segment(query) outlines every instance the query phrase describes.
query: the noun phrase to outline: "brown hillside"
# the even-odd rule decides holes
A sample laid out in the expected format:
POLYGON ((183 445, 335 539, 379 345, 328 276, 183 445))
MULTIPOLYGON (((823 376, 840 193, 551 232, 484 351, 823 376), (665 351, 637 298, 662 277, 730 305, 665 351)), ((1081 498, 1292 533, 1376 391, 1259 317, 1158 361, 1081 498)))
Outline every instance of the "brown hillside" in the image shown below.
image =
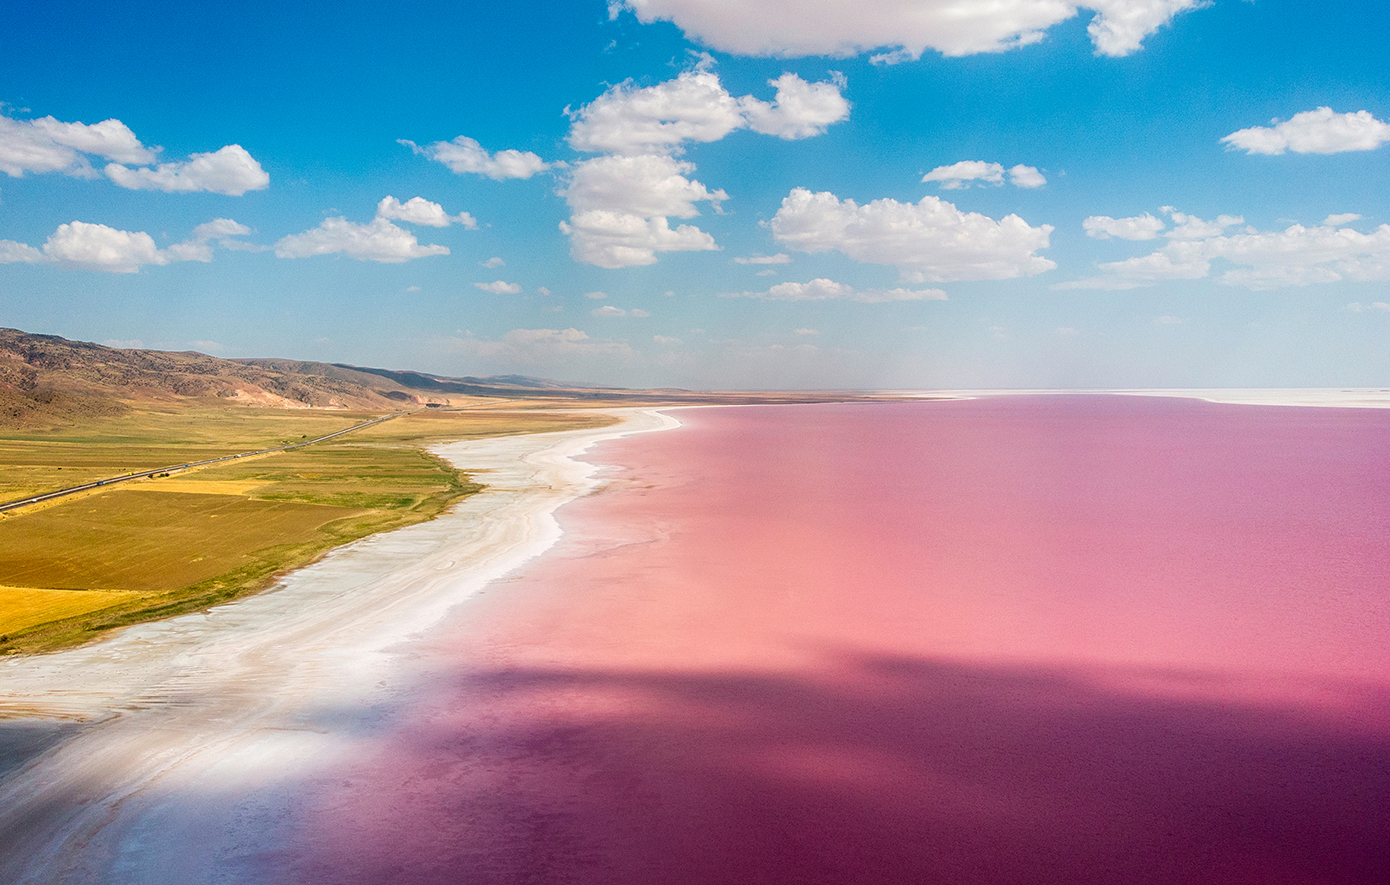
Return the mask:
POLYGON ((407 402, 429 401, 390 380, 368 374, 345 371, 329 365, 288 361, 238 362, 198 353, 118 349, 46 335, 34 335, 11 329, 0 329, 0 426, 55 421, 64 423, 90 416, 119 413, 135 402, 199 399, 287 408, 356 409, 387 412, 407 402))

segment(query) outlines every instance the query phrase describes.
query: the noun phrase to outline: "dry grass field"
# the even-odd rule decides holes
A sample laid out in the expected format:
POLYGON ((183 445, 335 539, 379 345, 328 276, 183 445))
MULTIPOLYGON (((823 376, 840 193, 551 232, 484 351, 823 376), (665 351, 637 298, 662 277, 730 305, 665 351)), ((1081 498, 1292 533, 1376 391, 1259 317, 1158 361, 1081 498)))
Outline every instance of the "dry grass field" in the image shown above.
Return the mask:
MULTIPOLYGON (((279 573, 306 564, 333 547, 374 533, 432 518, 455 500, 480 489, 465 474, 423 450, 439 441, 600 426, 614 419, 591 411, 542 410, 516 401, 462 411, 424 410, 305 448, 247 458, 95 490, 0 516, 0 654, 45 650, 86 641, 112 628, 203 608, 267 587, 279 573)), ((7 431, 0 435, 0 501, 104 477, 295 442, 352 426, 370 416, 359 413, 245 408, 158 408, 99 419, 57 432, 7 431)))

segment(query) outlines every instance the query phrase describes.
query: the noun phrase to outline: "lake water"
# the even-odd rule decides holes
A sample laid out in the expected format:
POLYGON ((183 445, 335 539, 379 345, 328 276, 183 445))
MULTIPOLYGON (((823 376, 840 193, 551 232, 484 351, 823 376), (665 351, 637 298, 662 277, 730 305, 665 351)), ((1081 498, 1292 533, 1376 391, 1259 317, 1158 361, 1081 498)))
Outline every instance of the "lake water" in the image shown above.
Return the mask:
POLYGON ((1226 406, 1166 398, 1044 396, 941 402, 711 408, 673 411, 682 428, 603 443, 585 458, 609 466, 610 486, 559 510, 565 536, 550 552, 455 611, 448 622, 407 650, 422 664, 419 684, 370 752, 319 785, 298 830, 293 879, 312 882, 839 883, 1363 883, 1390 879, 1390 410, 1226 406))

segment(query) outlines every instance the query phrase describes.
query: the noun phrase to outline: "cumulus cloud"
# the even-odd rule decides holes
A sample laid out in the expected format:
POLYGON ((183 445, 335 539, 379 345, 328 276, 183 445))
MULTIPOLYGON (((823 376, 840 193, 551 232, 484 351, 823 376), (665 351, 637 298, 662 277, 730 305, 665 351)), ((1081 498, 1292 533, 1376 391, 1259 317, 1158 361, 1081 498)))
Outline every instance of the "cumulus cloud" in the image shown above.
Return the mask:
POLYGON ((518 294, 522 291, 522 287, 518 284, 498 280, 490 283, 476 282, 473 285, 477 288, 493 294, 504 295, 518 294))
POLYGON ((759 255, 744 257, 734 257, 733 262, 746 265, 762 265, 785 264, 791 263, 792 258, 784 253, 779 253, 771 256, 765 256, 759 255))
POLYGON ((628 311, 611 305, 606 305, 590 311, 591 315, 597 317, 604 317, 611 318, 628 316, 628 311))
POLYGON ((894 63, 916 59, 929 48, 950 57, 986 52, 998 52, 1042 41, 1048 28, 1075 16, 1080 8, 1095 11, 1087 30, 1099 55, 1125 56, 1141 48, 1143 39, 1184 11, 1206 5, 1206 0, 998 0, 988 3, 971 3, 958 0, 880 0, 871 4, 846 0, 750 0, 735 4, 722 0, 617 0, 609 7, 613 14, 627 8, 646 24, 659 20, 672 21, 692 39, 721 51, 740 55, 792 57, 822 55, 845 57, 876 49, 890 50, 874 57, 875 62, 894 63))
POLYGON ((1285 121, 1274 118, 1270 127, 1253 127, 1237 131, 1221 139, 1229 148, 1243 150, 1250 154, 1277 155, 1287 152, 1326 154, 1372 150, 1390 141, 1390 124, 1377 120, 1367 110, 1338 114, 1329 107, 1320 107, 1314 110, 1302 112, 1285 121))
MULTIPOLYGON (((922 177, 922 183, 939 182, 944 189, 960 189, 968 187, 975 182, 997 186, 1003 186, 1006 169, 999 163, 980 161, 961 161, 954 164, 937 167, 922 177)), ((1037 168, 1020 164, 1008 169, 1009 182, 1018 187, 1030 189, 1046 185, 1046 179, 1037 168)))
POLYGON ((805 283, 787 282, 775 285, 765 292, 753 292, 727 293, 722 297, 740 297, 776 301, 805 301, 846 300, 870 303, 902 301, 947 300, 947 294, 939 289, 912 290, 904 288, 859 290, 849 285, 822 278, 817 278, 805 283))
POLYGON ((160 148, 146 147, 124 123, 113 118, 94 124, 58 121, 51 116, 33 120, 17 120, 0 115, 0 170, 15 178, 27 173, 64 172, 82 177, 96 177, 89 155, 110 161, 103 171, 113 182, 125 188, 179 192, 205 191, 235 196, 268 187, 270 177, 241 145, 228 145, 216 151, 192 154, 188 160, 158 164, 152 168, 133 168, 155 163, 160 148))
POLYGON ((119 120, 110 119, 91 125, 75 122, 61 122, 51 116, 33 120, 16 120, 0 114, 0 170, 12 177, 20 177, 27 173, 65 172, 82 175, 93 175, 86 153, 117 162, 140 164, 153 162, 157 151, 142 144, 131 130, 119 120))
POLYGON ((851 199, 840 200, 834 193, 796 188, 784 199, 770 226, 776 239, 797 250, 810 253, 838 251, 855 260, 897 266, 905 279, 915 282, 1002 279, 1033 275, 1055 268, 1055 263, 1033 253, 1049 245, 1051 225, 1033 227, 1013 213, 997 221, 978 213, 966 213, 938 197, 928 196, 915 204, 882 198, 861 206, 851 199))
POLYGON ((538 366, 567 365, 600 359, 604 362, 623 361, 633 356, 633 351, 626 342, 591 337, 584 331, 572 328, 561 330, 543 329, 513 329, 497 340, 468 337, 456 340, 455 345, 466 354, 503 366, 538 366))
POLYGON ((1143 216, 1127 217, 1118 219, 1107 216, 1092 216, 1084 219, 1083 226, 1088 236, 1100 239, 1116 238, 1135 241, 1155 239, 1166 226, 1166 222, 1146 212, 1143 216))
POLYGON ((851 104, 841 95, 842 80, 826 82, 808 83, 794 73, 785 73, 780 77, 768 83, 776 89, 774 101, 769 103, 747 96, 740 100, 748 127, 754 131, 789 140, 806 138, 824 133, 829 126, 848 118, 851 104))
POLYGON ((1364 306, 1361 302, 1352 302, 1346 305, 1344 310, 1351 313, 1362 313, 1366 311, 1383 312, 1390 312, 1390 303, 1377 301, 1364 306))
POLYGON ((776 89, 771 103, 752 96, 734 97, 708 68, 708 59, 695 68, 654 86, 637 87, 630 81, 614 86, 590 103, 573 112, 569 143, 578 150, 608 155, 574 164, 561 190, 573 216, 560 227, 571 239, 571 256, 579 261, 607 268, 652 264, 660 252, 718 249, 711 235, 688 223, 672 228, 670 219, 699 216, 698 203, 710 203, 717 213, 728 194, 691 178, 695 165, 676 158, 685 142, 713 142, 740 128, 789 139, 810 137, 848 116, 850 106, 841 93, 843 77, 812 84, 789 72, 768 83, 776 89))
POLYGON ((699 215, 695 202, 711 202, 716 208, 729 196, 722 190, 711 191, 699 182, 686 178, 685 174, 694 171, 695 165, 662 155, 641 155, 637 156, 607 156, 581 162, 574 166, 569 183, 559 191, 574 213, 607 211, 644 217, 669 216, 687 218, 699 215))
POLYGON ((940 182, 945 189, 958 189, 968 186, 970 182, 979 181, 1002 186, 1004 177, 1004 168, 1001 164, 981 161, 961 161, 954 164, 937 167, 922 177, 922 183, 940 182))
POLYGON ((248 191, 265 189, 269 184, 269 176, 249 153, 239 145, 233 143, 213 152, 192 154, 187 161, 158 164, 153 168, 131 168, 113 162, 105 168, 106 175, 119 186, 135 190, 157 190, 165 192, 210 192, 239 197, 248 191))
POLYGON ((1026 189, 1032 189, 1044 186, 1047 180, 1036 167, 1019 164, 1009 168, 1009 180, 1014 186, 1026 189))
POLYGON ((736 98, 728 92, 713 72, 694 69, 657 85, 637 88, 630 80, 613 87, 594 101, 570 114, 573 120, 568 143, 578 150, 597 153, 650 154, 679 152, 683 142, 713 142, 743 127, 790 140, 822 134, 829 125, 847 118, 851 107, 841 94, 838 80, 810 84, 790 72, 768 83, 777 89, 773 103, 750 96, 736 98))
POLYGON ((1361 220, 1363 216, 1357 213, 1330 214, 1321 224, 1331 226, 1339 226, 1356 221, 1361 220))
POLYGON ((256 248, 231 238, 251 233, 251 229, 230 219, 217 219, 197 226, 189 239, 161 250, 147 232, 119 230, 105 225, 75 221, 61 225, 49 236, 41 249, 9 240, 0 240, 0 263, 52 264, 67 268, 116 273, 134 273, 147 264, 160 266, 183 261, 211 262, 214 241, 228 248, 256 248))
POLYGON ((45 260, 43 252, 32 246, 12 240, 0 240, 0 264, 15 263, 39 263, 45 260))
POLYGON ((567 222, 560 222, 560 230, 571 238, 571 255, 578 261, 610 269, 656 263, 656 252, 715 250, 719 248, 711 235, 691 225, 682 224, 672 230, 666 217, 643 218, 637 215, 600 210, 576 214, 567 222))
POLYGON ((195 226, 193 233, 193 239, 201 241, 216 239, 224 239, 249 235, 253 232, 251 228, 228 218, 220 218, 195 226))
POLYGON ((421 245, 413 234, 380 217, 367 224, 350 223, 344 216, 325 218, 318 227, 305 232, 286 236, 275 244, 275 254, 282 258, 304 258, 314 256, 341 253, 359 260, 370 260, 385 263, 397 263, 428 256, 449 254, 449 249, 441 245, 421 245))
POLYGON ((480 174, 495 180, 518 179, 527 179, 551 167, 533 152, 508 149, 489 154, 477 140, 461 135, 450 141, 435 142, 422 147, 407 139, 398 139, 398 143, 408 147, 416 153, 444 165, 457 174, 480 174))
POLYGON ((442 228, 457 223, 470 230, 477 228, 477 222, 468 212, 462 212, 457 216, 448 215, 440 204, 429 201, 417 196, 410 199, 403 203, 394 197, 389 195, 380 201, 377 207, 376 217, 391 220, 398 220, 413 224, 442 228))
POLYGON ((1175 226, 1172 230, 1166 232, 1164 236, 1174 239, 1187 240, 1202 239, 1219 235, 1231 226, 1243 223, 1243 216, 1220 215, 1215 221, 1207 221, 1178 211, 1171 207, 1162 207, 1161 211, 1168 213, 1175 226))
MULTIPOLYGON (((499 256, 495 256, 478 263, 482 266, 491 269, 503 266, 507 263, 499 256)), ((549 294, 548 290, 544 294, 549 294)))
MULTIPOLYGON (((1226 234, 1219 221, 1229 221, 1225 228, 1241 220, 1236 216, 1221 216, 1217 224, 1192 218, 1187 224, 1198 222, 1209 232, 1201 237, 1177 237, 1170 231, 1171 241, 1159 251, 1143 256, 1098 265, 1102 275, 1055 285, 1059 289, 1089 288, 1122 290, 1154 285, 1161 281, 1175 279, 1191 280, 1209 277, 1215 260, 1229 266, 1218 278, 1224 283, 1257 290, 1349 280, 1360 281, 1390 281, 1390 225, 1383 225, 1367 233, 1329 223, 1308 227, 1296 224, 1281 231, 1260 231, 1249 228, 1240 233, 1226 234)), ((1182 213, 1173 212, 1176 221, 1182 213)))

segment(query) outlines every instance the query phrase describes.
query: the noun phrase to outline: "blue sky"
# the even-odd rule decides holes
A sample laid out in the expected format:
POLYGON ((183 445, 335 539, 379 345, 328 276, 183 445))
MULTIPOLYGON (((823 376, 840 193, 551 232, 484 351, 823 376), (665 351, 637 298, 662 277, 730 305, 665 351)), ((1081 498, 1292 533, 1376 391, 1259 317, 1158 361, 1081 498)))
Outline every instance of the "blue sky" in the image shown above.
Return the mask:
POLYGON ((1081 9, 1063 0, 1006 0, 990 5, 934 0, 796 3, 768 0, 602 0, 558 3, 270 4, 51 4, 10 16, 0 74, 0 325, 75 338, 237 356, 283 356, 459 374, 514 372, 634 387, 883 387, 1390 386, 1390 52, 1390 13, 1379 3, 1308 4, 1281 0, 1095 0, 1081 9))

